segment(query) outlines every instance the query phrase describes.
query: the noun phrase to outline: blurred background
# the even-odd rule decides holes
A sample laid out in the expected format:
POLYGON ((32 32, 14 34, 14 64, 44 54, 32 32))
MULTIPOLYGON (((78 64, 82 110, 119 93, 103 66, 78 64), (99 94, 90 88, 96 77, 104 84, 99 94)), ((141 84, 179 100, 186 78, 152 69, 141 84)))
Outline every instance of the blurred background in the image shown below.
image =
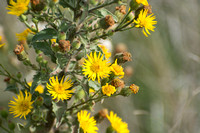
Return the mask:
MULTIPOLYGON (((105 100, 103 104, 98 104, 96 110, 107 108, 117 113, 123 120, 127 122, 131 133, 200 133, 200 109, 199 105, 200 99, 200 29, 200 0, 149 0, 149 2, 153 8, 153 12, 156 16, 157 23, 155 31, 148 38, 144 36, 140 29, 134 29, 130 31, 117 33, 112 37, 114 48, 119 43, 123 43, 127 45, 128 51, 132 53, 133 61, 126 64, 126 66, 133 70, 133 74, 130 76, 126 76, 127 79, 126 84, 130 84, 134 83, 140 87, 140 92, 127 98, 125 97, 119 97, 105 100)), ((7 39, 8 45, 4 46, 0 51, 0 63, 4 64, 7 68, 7 69, 13 73, 20 71, 24 73, 30 72, 23 65, 18 62, 12 51, 13 51, 16 42, 15 33, 20 33, 25 29, 24 25, 18 21, 16 17, 12 15, 8 15, 5 8, 6 6, 6 1, 0 0, 0 34, 4 34, 7 39), (4 51, 8 48, 8 52, 4 51)), ((4 78, 0 76, 0 105, 7 107, 7 104, 13 95, 9 92, 4 92, 5 87, 5 83, 2 82, 4 78)))

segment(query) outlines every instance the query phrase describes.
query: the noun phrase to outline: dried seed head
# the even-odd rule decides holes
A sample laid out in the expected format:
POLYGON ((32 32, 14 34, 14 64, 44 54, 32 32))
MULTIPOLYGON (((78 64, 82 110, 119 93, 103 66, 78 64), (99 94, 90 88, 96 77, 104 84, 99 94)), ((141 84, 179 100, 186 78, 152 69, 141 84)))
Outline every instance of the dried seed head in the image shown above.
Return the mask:
POLYGON ((107 15, 105 18, 105 21, 107 25, 111 26, 115 24, 115 22, 112 16, 111 15, 107 15))
POLYGON ((124 88, 125 85, 123 80, 119 79, 115 79, 111 82, 111 86, 112 85, 117 88, 119 87, 120 89, 124 88))
POLYGON ((128 52, 123 52, 123 61, 127 62, 128 61, 132 61, 132 55, 128 52))
POLYGON ((23 44, 18 44, 14 50, 13 52, 17 55, 21 54, 22 51, 24 51, 24 47, 23 44))
POLYGON ((108 110, 107 109, 103 109, 99 111, 100 116, 102 116, 103 118, 107 118, 106 117, 108 114, 108 110))
POLYGON ((62 40, 59 41, 59 46, 62 52, 69 52, 70 50, 70 45, 71 47, 70 41, 62 40))
POLYGON ((148 6, 144 6, 144 10, 147 9, 149 11, 146 13, 151 14, 152 12, 152 6, 150 5, 146 5, 148 6))

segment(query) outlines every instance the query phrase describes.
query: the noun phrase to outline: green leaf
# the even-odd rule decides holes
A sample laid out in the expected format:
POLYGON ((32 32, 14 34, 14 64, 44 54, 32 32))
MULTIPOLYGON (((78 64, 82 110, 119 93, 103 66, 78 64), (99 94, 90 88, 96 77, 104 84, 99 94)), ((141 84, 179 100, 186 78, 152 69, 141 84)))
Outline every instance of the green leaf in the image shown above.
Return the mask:
POLYGON ((13 85, 6 86, 8 87, 4 90, 6 91, 9 91, 15 93, 16 95, 19 91, 19 90, 15 84, 13 85))
POLYGON ((55 114, 57 120, 56 123, 57 121, 56 125, 59 125, 61 123, 62 117, 65 113, 67 108, 67 104, 64 102, 60 102, 58 103, 52 102, 53 106, 53 111, 55 114))
POLYGON ((31 45, 37 50, 38 50, 42 51, 45 55, 50 56, 52 61, 55 63, 56 62, 56 58, 53 51, 52 50, 50 45, 46 42, 32 42, 31 45))
POLYGON ((89 87, 95 89, 95 91, 99 90, 101 88, 100 84, 96 81, 89 80, 88 83, 89 87))
POLYGON ((96 10, 91 13, 93 13, 97 15, 98 17, 103 18, 108 15, 111 15, 115 21, 116 22, 118 22, 118 18, 108 10, 104 8, 101 9, 97 10, 96 10))
POLYGON ((69 60, 69 58, 67 58, 65 54, 60 53, 56 53, 57 60, 56 58, 57 65, 58 63, 61 69, 66 65, 66 64, 69 60))
POLYGON ((35 35, 32 40, 33 42, 41 40, 45 40, 55 38, 57 37, 57 31, 51 28, 46 28, 48 29, 45 29, 35 34, 35 35))
POLYGON ((74 4, 75 0, 60 0, 59 3, 59 4, 65 8, 67 7, 71 8, 75 8, 75 2, 74 4))
POLYGON ((33 94, 35 92, 35 88, 40 84, 41 80, 41 76, 42 76, 40 72, 39 72, 35 75, 34 75, 32 84, 30 89, 30 93, 33 94))

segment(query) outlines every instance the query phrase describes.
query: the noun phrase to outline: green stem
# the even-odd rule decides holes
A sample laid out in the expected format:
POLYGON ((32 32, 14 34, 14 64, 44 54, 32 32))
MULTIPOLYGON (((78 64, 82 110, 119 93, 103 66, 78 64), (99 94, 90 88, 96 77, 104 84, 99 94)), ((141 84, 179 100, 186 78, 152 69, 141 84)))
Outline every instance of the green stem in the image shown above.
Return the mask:
POLYGON ((23 22, 28 28, 34 32, 37 32, 37 30, 33 28, 29 25, 27 21, 23 21, 23 22))
POLYGON ((128 12, 124 17, 120 23, 116 28, 117 29, 121 26, 128 16, 131 12, 133 10, 129 10, 128 12))
POLYGON ((0 125, 0 127, 4 130, 9 133, 13 133, 10 131, 2 125, 0 125))
POLYGON ((107 3, 105 3, 103 4, 93 8, 88 11, 89 13, 93 12, 93 11, 98 9, 112 4, 115 3, 115 0, 112 1, 107 3))

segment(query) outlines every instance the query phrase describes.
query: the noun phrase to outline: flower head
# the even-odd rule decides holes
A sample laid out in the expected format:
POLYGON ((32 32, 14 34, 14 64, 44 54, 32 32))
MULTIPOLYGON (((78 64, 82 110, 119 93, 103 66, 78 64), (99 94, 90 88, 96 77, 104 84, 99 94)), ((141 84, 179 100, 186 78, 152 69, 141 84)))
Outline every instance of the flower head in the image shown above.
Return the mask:
POLYGON ((110 67, 112 72, 114 72, 115 75, 120 76, 119 78, 123 78, 124 76, 123 67, 117 64, 117 59, 116 59, 114 64, 110 65, 112 66, 110 67))
POLYGON ((70 86, 71 88, 73 84, 70 79, 69 81, 68 78, 65 82, 64 80, 64 76, 61 80, 59 84, 58 78, 56 75, 56 79, 53 77, 52 76, 49 80, 50 84, 47 83, 46 87, 48 88, 48 92, 53 96, 53 99, 64 100, 71 98, 72 94, 70 94, 74 92, 74 90, 69 90, 70 86))
POLYGON ((107 51, 109 50, 105 47, 107 46, 101 45, 99 44, 98 46, 100 47, 105 55, 105 56, 107 59, 111 57, 111 53, 107 51))
POLYGON ((9 105, 10 109, 9 108, 10 113, 15 115, 14 118, 17 117, 21 116, 20 117, 20 118, 23 117, 26 119, 26 115, 27 115, 31 112, 33 101, 31 101, 32 97, 31 93, 25 91, 25 98, 22 92, 21 90, 19 95, 17 95, 17 98, 15 98, 13 97, 15 101, 10 101, 9 105))
POLYGON ((6 44, 4 43, 2 43, 2 36, 0 36, 0 48, 6 44))
POLYGON ((123 122, 121 118, 120 118, 115 114, 114 114, 112 110, 110 113, 110 117, 108 114, 107 117, 110 122, 113 129, 118 133, 129 133, 128 127, 127 123, 123 122))
POLYGON ((143 4, 145 6, 149 5, 147 1, 148 0, 137 0, 135 1, 139 4, 143 4))
POLYGON ((26 41, 27 39, 28 34, 30 33, 34 34, 34 32, 33 32, 28 28, 26 29, 21 33, 16 33, 16 34, 18 41, 26 41))
POLYGON ((8 5, 7 9, 11 11, 8 12, 8 14, 10 14, 14 15, 19 16, 28 10, 28 5, 30 1, 31 0, 19 0, 13 1, 15 0, 10 0, 10 5, 8 5))
POLYGON ((93 118, 95 117, 91 117, 90 119, 90 112, 89 114, 86 110, 82 111, 81 109, 80 113, 79 111, 77 115, 78 119, 79 123, 80 123, 80 127, 83 129, 84 133, 97 133, 98 128, 97 128, 95 119, 93 118))
POLYGON ((106 96, 110 96, 116 92, 116 90, 114 86, 110 85, 109 86, 107 82, 106 85, 102 87, 102 90, 103 94, 108 95, 106 96))
MULTIPOLYGON (((42 85, 38 85, 35 89, 35 91, 39 92, 41 95, 44 91, 44 87, 42 85)), ((29 82, 28 85, 31 86, 32 86, 32 82, 29 82)))
POLYGON ((146 34, 150 34, 149 30, 154 31, 155 26, 152 26, 158 23, 157 22, 156 20, 155 22, 155 18, 156 18, 153 13, 150 15, 146 15, 148 14, 148 10, 146 8, 145 10, 141 10, 139 15, 136 21, 135 19, 134 21, 136 25, 135 27, 138 27, 143 28, 143 34, 147 37, 149 36, 146 34))
POLYGON ((134 94, 138 93, 139 89, 139 86, 138 86, 134 84, 130 85, 129 87, 134 94))
POLYGON ((82 73, 86 76, 88 75, 89 80, 92 79, 94 81, 97 77, 98 81, 99 83, 101 78, 102 79, 108 77, 110 72, 110 68, 109 65, 111 64, 107 62, 110 60, 103 60, 103 54, 102 56, 100 52, 98 55, 98 57, 95 51, 93 54, 91 51, 90 55, 87 55, 88 57, 87 61, 85 58, 85 61, 83 65, 83 70, 81 71, 85 71, 82 73))

